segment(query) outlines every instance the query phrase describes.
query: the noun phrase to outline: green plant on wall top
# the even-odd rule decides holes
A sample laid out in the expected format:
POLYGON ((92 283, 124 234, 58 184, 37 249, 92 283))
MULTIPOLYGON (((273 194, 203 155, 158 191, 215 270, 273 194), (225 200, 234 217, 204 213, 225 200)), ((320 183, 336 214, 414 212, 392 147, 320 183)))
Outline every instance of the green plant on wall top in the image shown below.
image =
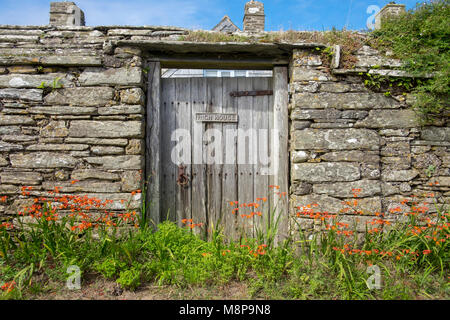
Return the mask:
POLYGON ((425 124, 448 114, 450 105, 449 94, 450 83, 449 79, 450 75, 450 41, 450 0, 438 0, 428 3, 421 3, 414 9, 400 16, 391 18, 384 22, 381 29, 373 32, 371 41, 372 45, 383 51, 392 50, 395 56, 405 61, 403 68, 417 78, 432 74, 432 78, 424 80, 416 85, 412 92, 416 98, 413 108, 422 116, 425 124))

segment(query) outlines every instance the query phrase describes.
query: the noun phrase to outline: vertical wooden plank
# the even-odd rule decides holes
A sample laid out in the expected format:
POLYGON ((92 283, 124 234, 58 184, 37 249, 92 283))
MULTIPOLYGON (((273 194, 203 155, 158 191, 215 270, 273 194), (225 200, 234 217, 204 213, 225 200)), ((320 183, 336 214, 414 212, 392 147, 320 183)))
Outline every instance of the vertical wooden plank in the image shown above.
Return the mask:
MULTIPOLYGON (((252 134, 253 125, 252 124, 253 97, 238 97, 238 111, 239 119, 238 142, 237 154, 238 162, 238 195, 240 205, 254 201, 253 174, 253 163, 254 151, 253 142, 254 138, 252 134)), ((239 215, 241 221, 240 225, 244 236, 253 237, 253 227, 252 220, 241 216, 241 214, 250 214, 251 210, 248 208, 241 208, 239 215)), ((252 82, 253 78, 238 78, 238 91, 251 91, 253 87, 252 82)))
MULTIPOLYGON (((270 134, 269 135, 269 146, 270 162, 269 169, 274 167, 274 137, 273 131, 274 127, 274 119, 273 117, 274 113, 273 111, 274 97, 272 94, 269 98, 269 106, 268 126, 270 134)), ((274 191, 269 188, 268 191, 268 199, 269 205, 268 203, 269 211, 269 221, 273 221, 272 217, 275 205, 273 202, 274 199, 272 195, 274 191)), ((275 185, 273 171, 268 176, 268 182, 269 186, 275 185)), ((273 89, 273 78, 269 78, 269 88, 273 89)))
MULTIPOLYGON (((180 146, 183 146, 182 150, 183 154, 177 154, 177 165, 185 166, 185 174, 190 181, 191 173, 191 153, 192 149, 191 126, 191 87, 190 78, 177 78, 175 90, 176 98, 175 104, 176 110, 176 130, 185 130, 187 134, 182 136, 179 142, 180 146)), ((176 189, 176 207, 177 221, 180 226, 182 226, 182 219, 191 219, 191 180, 186 186, 177 184, 176 189)), ((177 171, 177 179, 179 178, 177 171)))
POLYGON ((168 220, 175 221, 176 219, 176 200, 176 183, 177 167, 173 162, 171 157, 172 151, 175 146, 175 142, 171 138, 176 125, 175 110, 175 79, 162 79, 163 88, 162 93, 162 107, 161 114, 162 118, 161 143, 162 179, 162 186, 161 217, 162 221, 168 220))
MULTIPOLYGON (((253 98, 253 127, 256 131, 257 135, 256 134, 257 139, 255 140, 257 149, 257 164, 254 165, 254 195, 255 199, 260 198, 267 197, 269 190, 269 183, 268 175, 264 174, 264 168, 267 168, 269 161, 269 155, 268 142, 270 133, 269 132, 269 96, 257 96, 253 98)), ((260 200, 255 202, 261 207, 255 208, 255 212, 261 212, 262 216, 255 215, 253 219, 255 236, 257 230, 263 232, 267 226, 266 224, 270 215, 268 206, 262 201, 260 200)), ((269 90, 269 82, 268 78, 254 78, 253 85, 253 90, 269 90)))
MULTIPOLYGON (((273 88, 274 86, 274 103, 273 107, 274 113, 274 130, 278 132, 274 142, 275 162, 275 166, 274 183, 280 186, 280 192, 289 192, 288 187, 288 169, 289 171, 288 162, 289 158, 288 151, 288 71, 286 67, 274 67, 273 88)), ((289 209, 287 196, 278 205, 276 215, 281 215, 279 225, 277 240, 278 243, 288 236, 289 220, 289 209)), ((275 215, 274 219, 279 218, 275 215)))
MULTIPOLYGON (((209 217, 208 227, 212 226, 216 227, 221 218, 222 200, 222 180, 223 144, 222 131, 223 127, 222 123, 207 123, 206 126, 205 138, 204 139, 207 144, 204 150, 207 164, 207 179, 208 219, 209 217)), ((223 98, 222 85, 223 78, 209 78, 207 81, 207 102, 208 100, 207 112, 216 113, 222 113, 222 102, 223 98)))
POLYGON ((191 185, 192 191, 192 218, 195 223, 207 223, 207 213, 206 209, 207 205, 206 192, 206 168, 203 153, 203 134, 205 130, 205 125, 201 122, 195 121, 195 114, 197 113, 206 111, 206 78, 191 78, 191 90, 192 120, 192 136, 193 140, 192 157, 192 180, 191 185))
POLYGON ((161 131, 161 116, 160 112, 161 108, 161 67, 159 62, 150 62, 149 65, 147 98, 146 119, 146 151, 145 155, 146 167, 144 178, 148 183, 146 198, 147 213, 148 223, 157 225, 160 221, 161 184, 161 148, 160 143, 161 131))
MULTIPOLYGON (((231 240, 238 240, 239 235, 237 222, 241 220, 239 217, 239 212, 232 213, 234 206, 229 205, 230 202, 238 201, 237 184, 237 132, 238 124, 234 123, 223 123, 224 149, 223 153, 224 159, 222 186, 222 224, 226 237, 231 240)), ((237 98, 230 97, 230 93, 238 90, 238 82, 237 78, 225 78, 223 81, 223 112, 235 114, 238 112, 237 107, 237 98)))

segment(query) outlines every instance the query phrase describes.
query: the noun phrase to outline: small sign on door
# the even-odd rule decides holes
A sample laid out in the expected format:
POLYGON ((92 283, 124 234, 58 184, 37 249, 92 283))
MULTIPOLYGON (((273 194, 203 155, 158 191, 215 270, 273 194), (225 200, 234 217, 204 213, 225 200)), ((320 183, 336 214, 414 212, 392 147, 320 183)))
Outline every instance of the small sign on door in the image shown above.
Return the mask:
POLYGON ((196 113, 196 121, 201 122, 214 122, 233 123, 237 123, 238 121, 238 115, 236 114, 216 113, 196 113))

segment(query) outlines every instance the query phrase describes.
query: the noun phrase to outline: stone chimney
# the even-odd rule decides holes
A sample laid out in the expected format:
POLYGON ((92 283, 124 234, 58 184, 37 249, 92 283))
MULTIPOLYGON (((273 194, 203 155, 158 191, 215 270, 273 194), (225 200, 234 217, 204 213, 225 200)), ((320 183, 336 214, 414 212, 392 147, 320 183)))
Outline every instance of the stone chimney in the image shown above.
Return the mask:
POLYGON ((85 26, 85 19, 84 12, 73 2, 50 2, 50 25, 57 26, 85 26))
POLYGON ((396 4, 392 2, 383 7, 376 15, 375 18, 375 30, 376 30, 380 29, 382 25, 382 21, 390 16, 397 16, 401 14, 406 12, 405 5, 401 4, 396 4))
POLYGON ((246 3, 244 16, 243 23, 243 32, 254 33, 263 32, 265 29, 265 21, 264 4, 261 2, 252 0, 252 1, 246 3))

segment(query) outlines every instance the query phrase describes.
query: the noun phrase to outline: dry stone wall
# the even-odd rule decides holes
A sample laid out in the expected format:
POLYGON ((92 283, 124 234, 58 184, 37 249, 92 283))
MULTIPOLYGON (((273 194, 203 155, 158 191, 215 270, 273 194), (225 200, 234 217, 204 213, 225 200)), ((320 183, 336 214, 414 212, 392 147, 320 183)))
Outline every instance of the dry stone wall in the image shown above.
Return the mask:
MULTIPOLYGON (((102 27, 0 26, 0 196, 7 195, 7 201, 0 203, 0 220, 15 213, 30 201, 21 194, 21 186, 31 186, 30 196, 49 196, 56 186, 64 194, 85 194, 104 200, 115 200, 108 209, 124 211, 127 204, 120 201, 130 199, 130 193, 140 187, 144 165, 144 151, 146 99, 146 71, 143 48, 116 46, 118 40, 176 40, 188 31, 183 29, 167 27, 102 27)), ((366 89, 358 72, 395 76, 405 75, 396 69, 401 65, 399 61, 381 56, 368 46, 358 51, 355 69, 330 71, 320 56, 307 50, 294 50, 290 67, 290 188, 291 214, 295 215, 299 206, 318 204, 317 210, 337 213, 344 207, 343 202, 353 199, 353 189, 361 189, 358 198, 363 215, 342 213, 344 221, 357 221, 359 230, 363 231, 368 220, 377 212, 387 212, 398 207, 409 210, 401 200, 415 195, 433 211, 434 198, 442 205, 450 199, 450 131, 448 118, 424 129, 419 124, 405 96, 390 97, 366 89)), ((314 219, 299 218, 302 228, 315 230, 314 219)), ((132 196, 131 209, 140 208, 141 194, 132 196)), ((388 218, 394 220, 400 217, 390 213, 388 218)))
POLYGON ((106 209, 115 210, 125 210, 130 199, 129 209, 140 208, 141 194, 131 196, 131 192, 141 188, 141 179, 144 168, 144 150, 146 89, 145 80, 146 74, 140 49, 114 46, 115 41, 122 40, 168 39, 186 33, 183 29, 158 27, 38 27, 0 26, 0 195, 7 196, 6 202, 0 203, 0 220, 16 213, 30 203, 29 197, 51 197, 55 187, 59 187, 60 194, 72 194, 87 195, 102 200, 114 200, 106 209), (22 187, 32 187, 29 196, 22 194, 22 187))
MULTIPOLYGON (((402 217, 393 210, 400 207, 403 212, 411 212, 412 208, 407 206, 403 199, 418 201, 417 207, 428 207, 430 212, 436 212, 434 201, 440 206, 450 201, 450 160, 449 156, 450 138, 449 119, 444 119, 434 126, 421 127, 415 114, 407 103, 408 98, 402 95, 392 97, 371 91, 364 86, 360 72, 375 72, 382 75, 388 74, 400 65, 399 61, 379 56, 376 51, 368 47, 364 47, 357 52, 356 68, 351 70, 336 70, 330 73, 319 56, 301 51, 294 52, 291 65, 290 98, 291 200, 291 214, 295 215, 307 205, 318 204, 316 211, 340 214, 343 222, 356 222, 358 231, 364 231, 367 222, 373 219, 377 213, 385 213, 391 222, 402 217), (340 211, 349 207, 345 202, 354 200, 355 188, 359 193, 357 197, 359 214, 352 210, 340 211)), ((303 229, 314 230, 320 226, 303 214, 299 220, 303 229)))

